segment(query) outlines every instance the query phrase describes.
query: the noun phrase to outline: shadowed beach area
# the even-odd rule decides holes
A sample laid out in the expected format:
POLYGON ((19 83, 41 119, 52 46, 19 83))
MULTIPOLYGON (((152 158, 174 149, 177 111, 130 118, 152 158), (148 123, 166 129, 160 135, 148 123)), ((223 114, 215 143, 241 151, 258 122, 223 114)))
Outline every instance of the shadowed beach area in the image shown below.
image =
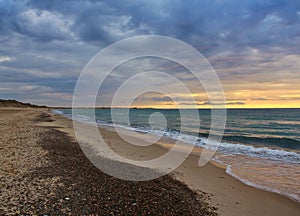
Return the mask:
MULTIPOLYGON (((72 121, 60 115, 53 114, 51 110, 43 109, 15 108, 0 108, 0 131, 1 173, 0 214, 84 214, 117 215, 252 215, 299 215, 300 209, 300 204, 280 195, 260 190, 246 185, 225 173, 224 167, 210 163, 200 168, 197 163, 199 158, 198 154, 200 150, 196 149, 182 165, 170 174, 151 181, 139 182, 125 181, 110 176, 100 171, 87 159, 77 142, 74 135, 72 121)), ((151 145, 145 149, 128 144, 110 129, 101 128, 100 131, 105 140, 115 152, 132 159, 147 159, 154 158, 165 153, 169 148, 168 140, 164 140, 156 145, 151 145)), ((132 173, 132 175, 145 175, 155 171, 129 165, 120 172, 132 173)), ((124 164, 99 157, 98 162, 104 164, 109 164, 110 168, 115 169, 124 164)))

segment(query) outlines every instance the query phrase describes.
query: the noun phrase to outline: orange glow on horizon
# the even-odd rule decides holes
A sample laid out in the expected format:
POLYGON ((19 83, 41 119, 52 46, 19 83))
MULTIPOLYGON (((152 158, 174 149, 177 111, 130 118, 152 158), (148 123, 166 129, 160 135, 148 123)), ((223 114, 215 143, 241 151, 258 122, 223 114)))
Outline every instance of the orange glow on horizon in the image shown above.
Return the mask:
MULTIPOLYGON (((262 101, 244 100, 243 102, 246 104, 234 105, 225 105, 225 107, 231 109, 255 108, 300 108, 300 100, 270 100, 262 101)), ((178 106, 174 103, 170 103, 166 104, 162 103, 153 103, 151 104, 143 104, 145 105, 132 104, 131 108, 132 107, 141 108, 156 108, 167 109, 178 108, 178 106)), ((208 105, 195 106, 181 105, 180 108, 193 108, 204 109, 208 109, 212 108, 212 106, 208 105)), ((223 105, 221 106, 213 106, 214 109, 215 108, 220 108, 224 107, 223 105)), ((231 102, 226 102, 229 103, 231 102)))

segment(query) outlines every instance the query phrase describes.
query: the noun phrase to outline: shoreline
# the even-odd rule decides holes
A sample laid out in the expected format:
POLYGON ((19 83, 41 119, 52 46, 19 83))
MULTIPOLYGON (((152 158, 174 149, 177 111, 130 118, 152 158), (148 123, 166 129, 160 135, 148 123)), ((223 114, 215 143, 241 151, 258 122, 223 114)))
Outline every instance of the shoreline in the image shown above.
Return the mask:
MULTIPOLYGON (((297 195, 285 193, 279 190, 274 189, 271 187, 261 185, 250 181, 246 178, 240 176, 232 171, 232 169, 233 165, 227 164, 223 161, 213 158, 208 162, 220 168, 224 169, 225 173, 233 177, 243 183, 251 187, 261 190, 277 194, 288 198, 295 202, 300 203, 299 197, 297 195)), ((155 144, 158 144, 169 151, 172 147, 173 146, 169 143, 173 143, 177 141, 182 142, 186 145, 189 145, 194 147, 193 152, 192 150, 191 154, 196 156, 199 158, 203 149, 202 147, 181 141, 175 139, 170 137, 163 137, 161 142, 155 144)), ((106 124, 97 123, 98 127, 98 128, 111 131, 114 131, 114 127, 112 125, 106 124)), ((132 132, 131 128, 124 127, 120 125, 119 125, 115 127, 125 131, 123 133, 128 134, 129 137, 131 132, 132 132)), ((67 118, 68 119, 72 120, 70 116, 65 116, 63 112, 60 112, 56 110, 52 110, 55 111, 52 113, 61 115, 67 118)), ((91 123, 82 121, 75 120, 78 122, 80 122, 83 124, 91 125, 91 123)), ((222 153, 216 153, 220 156, 216 156, 218 157, 223 155, 224 156, 222 153)), ((138 131, 134 131, 138 133, 140 132, 138 131)), ((179 149, 178 149, 178 151, 183 151, 179 149)), ((140 133, 143 134, 143 132, 140 133)), ((155 136, 157 135, 152 135, 155 136)), ((242 144, 245 145, 247 144, 242 144)))
MULTIPOLYGON (((260 189, 247 185, 238 179, 226 173, 226 165, 220 164, 216 162, 212 161, 203 167, 199 167, 197 162, 199 157, 194 151, 184 163, 175 170, 171 175, 176 179, 188 185, 188 187, 196 191, 199 190, 212 195, 212 202, 217 205, 220 213, 226 215, 251 215, 255 214, 260 215, 280 215, 285 214, 294 215, 298 215, 300 211, 300 203, 280 194, 260 189)), ((107 129, 100 127, 101 135, 107 136, 110 141, 110 147, 116 152, 131 159, 137 159, 141 157, 145 158, 144 152, 139 149, 121 140, 117 134, 110 129, 107 129), (132 152, 135 152, 135 157, 132 156, 132 152), (123 146, 122 150, 119 146, 123 146)), ((148 152, 154 158, 167 150, 168 146, 158 145, 152 145, 148 152)), ((62 122, 63 125, 68 123, 70 130, 72 127, 72 120, 64 116, 53 114, 53 117, 62 122)))

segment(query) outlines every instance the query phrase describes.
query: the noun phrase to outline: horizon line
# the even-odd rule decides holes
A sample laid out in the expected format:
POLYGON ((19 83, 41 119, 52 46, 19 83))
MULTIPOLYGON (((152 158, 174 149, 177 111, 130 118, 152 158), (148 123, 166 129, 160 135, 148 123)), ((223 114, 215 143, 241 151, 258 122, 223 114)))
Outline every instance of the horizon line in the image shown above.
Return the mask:
POLYGON ((205 110, 214 109, 300 109, 300 107, 242 107, 233 107, 225 108, 227 107, 221 108, 176 108, 150 107, 104 107, 106 106, 100 107, 77 107, 75 108, 67 106, 48 106, 48 108, 57 109, 163 109, 167 110, 184 109, 201 109, 205 110))

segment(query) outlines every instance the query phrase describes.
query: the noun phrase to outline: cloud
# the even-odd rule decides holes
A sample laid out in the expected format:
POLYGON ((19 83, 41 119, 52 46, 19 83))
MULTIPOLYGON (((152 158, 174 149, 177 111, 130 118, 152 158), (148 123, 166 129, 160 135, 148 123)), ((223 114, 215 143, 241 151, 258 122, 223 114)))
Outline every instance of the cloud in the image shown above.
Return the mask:
POLYGON ((254 98, 250 100, 257 101, 267 101, 272 99, 264 98, 254 98))
POLYGON ((247 103, 243 102, 213 102, 207 101, 202 103, 197 103, 198 106, 215 105, 244 105, 247 103))
POLYGON ((13 60, 13 59, 7 56, 0 56, 0 63, 3 62, 8 62, 13 60))
POLYGON ((72 24, 72 20, 65 17, 61 14, 45 10, 29 9, 19 14, 17 20, 12 27, 13 30, 21 34, 29 36, 29 37, 44 41, 57 40, 63 40, 75 37, 73 33, 70 29, 70 27, 72 24))
POLYGON ((139 97, 135 100, 140 101, 149 101, 168 102, 173 101, 172 98, 171 98, 167 96, 159 97, 151 96, 153 97, 147 96, 149 97, 144 96, 143 97, 139 97))
MULTIPOLYGON (((13 0, 0 1, 0 72, 1 90, 4 84, 19 83, 25 86, 45 86, 62 95, 71 93, 74 88, 78 76, 85 65, 99 50, 116 41, 132 36, 147 34, 155 34, 173 37, 184 41, 195 47, 207 57, 212 65, 216 70, 230 98, 244 99, 235 96, 235 92, 254 89, 266 90, 277 88, 285 95, 295 93, 300 78, 299 67, 300 52, 298 48, 300 44, 300 1, 296 0, 287 1, 283 0, 274 1, 264 0, 241 0, 219 1, 194 0, 188 1, 177 0, 171 1, 156 0, 150 1, 90 1, 86 0, 70 1, 47 0, 43 1, 30 0, 26 1, 13 0)), ((119 76, 111 77, 106 84, 108 94, 123 80, 128 76, 144 69, 148 71, 159 71, 164 70, 182 80, 195 91, 199 91, 193 77, 180 66, 166 62, 155 63, 155 60, 148 60, 121 68, 128 71, 119 76)), ((268 98, 267 95, 243 95, 249 99, 254 98, 268 98)), ((25 97, 13 92, 9 96, 16 97, 25 97)), ((55 95, 50 96, 43 94, 52 102, 55 95)), ((46 89, 32 89, 31 92, 42 91, 46 89)), ((176 85, 169 86, 176 92, 176 85)), ((70 98, 65 97, 67 103, 71 103, 70 98)), ((153 101, 168 99, 153 98, 153 101)))

